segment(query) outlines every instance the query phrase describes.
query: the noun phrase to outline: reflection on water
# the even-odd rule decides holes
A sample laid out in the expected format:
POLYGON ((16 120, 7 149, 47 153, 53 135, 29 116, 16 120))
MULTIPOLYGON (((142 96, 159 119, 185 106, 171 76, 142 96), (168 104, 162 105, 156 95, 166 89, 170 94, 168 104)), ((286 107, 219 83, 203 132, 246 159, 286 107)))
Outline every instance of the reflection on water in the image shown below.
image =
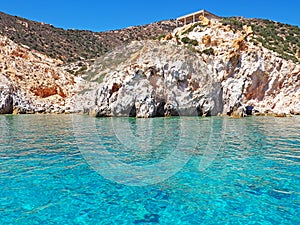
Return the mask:
MULTIPOLYGON (((74 117, 70 115, 21 115, 19 116, 0 116, 0 224, 251 224, 300 224, 300 117, 285 118, 259 117, 240 119, 216 118, 160 118, 145 120, 122 118, 117 119, 107 118, 97 119, 89 117, 74 117), (82 146, 95 148, 93 154, 99 154, 100 147, 105 150, 120 162, 141 168, 155 165, 173 154, 177 148, 185 158, 167 165, 171 167, 175 165, 180 167, 177 172, 159 183, 147 186, 127 186, 105 178, 106 175, 93 170, 93 165, 86 160, 82 146), (81 122, 74 125, 74 121, 81 122)), ((113 174, 121 179, 124 174, 113 174)))

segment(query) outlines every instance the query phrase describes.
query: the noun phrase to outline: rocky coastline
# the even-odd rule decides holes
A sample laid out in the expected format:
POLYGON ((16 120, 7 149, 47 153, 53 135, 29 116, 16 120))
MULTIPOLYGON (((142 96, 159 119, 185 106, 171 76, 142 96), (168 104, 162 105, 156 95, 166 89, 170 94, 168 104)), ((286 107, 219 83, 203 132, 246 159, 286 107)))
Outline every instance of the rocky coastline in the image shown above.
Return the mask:
POLYGON ((160 40, 148 40, 134 41, 128 44, 120 46, 88 63, 78 62, 75 70, 79 71, 84 67, 83 73, 74 73, 74 64, 67 66, 60 60, 51 58, 26 46, 17 44, 5 36, 0 35, 0 114, 57 113, 83 113, 98 117, 127 116, 146 118, 165 116, 211 116, 224 115, 234 117, 243 117, 249 115, 273 115, 277 116, 300 115, 300 63, 284 59, 275 52, 258 45, 251 41, 254 34, 251 27, 244 26, 242 30, 233 30, 229 25, 225 25, 217 21, 210 21, 204 18, 202 22, 177 28, 171 33, 160 40))

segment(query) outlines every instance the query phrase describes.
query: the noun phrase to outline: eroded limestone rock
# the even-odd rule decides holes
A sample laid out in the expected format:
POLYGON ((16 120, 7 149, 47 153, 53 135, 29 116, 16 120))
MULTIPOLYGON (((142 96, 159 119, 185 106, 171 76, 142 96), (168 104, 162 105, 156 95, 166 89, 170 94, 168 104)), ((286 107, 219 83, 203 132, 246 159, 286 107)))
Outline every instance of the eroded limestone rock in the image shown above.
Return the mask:
MULTIPOLYGON (((98 93, 97 100, 98 116, 128 116, 143 117, 168 116, 179 115, 183 116, 196 115, 216 115, 223 111, 221 88, 214 80, 204 62, 195 54, 182 47, 174 46, 170 44, 161 45, 159 42, 149 41, 132 43, 132 45, 143 45, 143 48, 139 54, 135 53, 126 61, 122 63, 105 77, 97 92, 98 93)), ((128 51, 132 48, 129 44, 128 51)))

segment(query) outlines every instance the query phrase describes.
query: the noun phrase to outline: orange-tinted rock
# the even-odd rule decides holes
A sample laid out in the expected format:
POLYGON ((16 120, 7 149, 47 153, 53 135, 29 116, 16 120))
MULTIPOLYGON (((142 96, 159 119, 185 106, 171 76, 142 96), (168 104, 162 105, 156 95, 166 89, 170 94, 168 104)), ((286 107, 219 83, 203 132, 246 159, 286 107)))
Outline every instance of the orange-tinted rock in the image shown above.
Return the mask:
POLYGON ((211 24, 210 20, 207 18, 203 16, 199 16, 200 23, 205 26, 207 26, 211 24))
POLYGON ((206 34, 206 36, 205 34, 202 38, 202 43, 206 45, 207 46, 209 46, 211 43, 211 36, 206 34))
POLYGON ((169 35, 168 33, 164 39, 165 40, 171 40, 173 37, 171 33, 169 33, 169 35))
POLYGON ((233 41, 233 43, 232 47, 237 51, 243 51, 247 50, 247 46, 245 41, 245 37, 243 36, 242 36, 238 38, 233 41))
POLYGON ((109 93, 111 94, 109 95, 111 95, 119 90, 122 86, 122 84, 114 83, 113 83, 112 87, 109 93))
POLYGON ((55 95, 58 93, 57 88, 58 87, 52 86, 48 87, 33 87, 31 88, 31 92, 32 92, 37 96, 42 97, 40 98, 45 98, 50 96, 55 95))
POLYGON ((61 61, 54 59, 52 59, 36 51, 28 49, 28 47, 19 45, 10 40, 6 37, 0 35, 0 43, 1 47, 0 52, 0 85, 10 85, 15 97, 13 112, 18 113, 34 113, 36 109, 39 112, 49 112, 53 111, 62 112, 64 106, 62 103, 61 99, 67 98, 74 94, 75 88, 75 84, 73 75, 68 73, 59 67, 61 61), (3 76, 7 78, 7 80, 3 80, 3 76))

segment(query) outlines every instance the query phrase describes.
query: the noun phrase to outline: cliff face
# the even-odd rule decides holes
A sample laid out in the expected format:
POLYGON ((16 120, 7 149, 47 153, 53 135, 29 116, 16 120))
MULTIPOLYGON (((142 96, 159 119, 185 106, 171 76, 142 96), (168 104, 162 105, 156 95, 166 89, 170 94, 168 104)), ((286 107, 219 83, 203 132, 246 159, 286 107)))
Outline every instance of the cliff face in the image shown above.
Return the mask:
POLYGON ((72 109, 67 104, 68 99, 78 90, 81 88, 78 87, 79 82, 77 78, 60 68, 62 62, 58 60, 52 59, 38 52, 29 49, 25 46, 21 46, 13 42, 6 37, 0 36, 0 113, 16 113, 59 112, 65 112, 72 109))
POLYGON ((90 81, 105 76, 97 91, 96 104, 92 113, 98 116, 123 116, 127 115, 141 117, 147 117, 173 115, 213 115, 222 114, 234 116, 242 116, 253 113, 266 114, 300 114, 300 68, 299 64, 281 58, 278 54, 259 45, 255 45, 251 40, 253 33, 252 28, 246 26, 240 31, 233 30, 230 26, 213 21, 205 25, 201 24, 193 24, 177 29, 165 38, 169 40, 159 42, 149 41, 133 43, 98 60, 88 73, 90 81), (127 56, 123 58, 118 56, 123 52, 127 52, 127 56))
MULTIPOLYGON (((106 60, 119 60, 118 64, 107 69, 107 74, 104 78, 97 91, 96 100, 96 105, 93 111, 97 116, 125 116, 148 117, 161 116, 184 115, 206 115, 210 114, 215 115, 222 110, 223 105, 222 102, 220 85, 214 80, 204 61, 195 54, 183 47, 173 45, 169 43, 161 43, 157 41, 145 41, 143 42, 134 42, 127 46, 118 49, 106 56, 106 60), (126 52, 127 56, 123 59, 117 56, 121 52, 126 52)), ((104 60, 98 60, 90 70, 96 72, 98 67, 102 68, 104 60)), ((90 76, 94 76, 92 72, 90 76)))
POLYGON ((249 114, 300 114, 300 63, 291 60, 283 59, 281 55, 264 47, 257 42, 258 38, 252 28, 248 26, 238 29, 222 22, 205 20, 201 23, 192 24, 176 29, 160 41, 148 40, 131 42, 115 49, 87 63, 83 61, 67 65, 60 60, 54 59, 28 47, 14 42, 4 36, 0 36, 0 114, 7 113, 63 113, 82 112, 97 116, 126 116, 147 117, 181 115, 196 115, 203 116, 220 114, 240 117, 249 114))
POLYGON ((184 34, 181 32, 189 28, 184 28, 177 30, 174 34, 181 42, 185 37, 198 43, 191 49, 198 52, 200 57, 205 61, 216 81, 221 84, 223 91, 224 109, 223 114, 234 114, 238 106, 242 106, 242 109, 249 105, 261 113, 285 113, 300 114, 300 68, 299 64, 289 60, 282 59, 278 54, 252 42, 254 36, 251 27, 244 26, 242 30, 234 31, 230 26, 212 22, 210 25, 206 26, 199 24, 184 34))

